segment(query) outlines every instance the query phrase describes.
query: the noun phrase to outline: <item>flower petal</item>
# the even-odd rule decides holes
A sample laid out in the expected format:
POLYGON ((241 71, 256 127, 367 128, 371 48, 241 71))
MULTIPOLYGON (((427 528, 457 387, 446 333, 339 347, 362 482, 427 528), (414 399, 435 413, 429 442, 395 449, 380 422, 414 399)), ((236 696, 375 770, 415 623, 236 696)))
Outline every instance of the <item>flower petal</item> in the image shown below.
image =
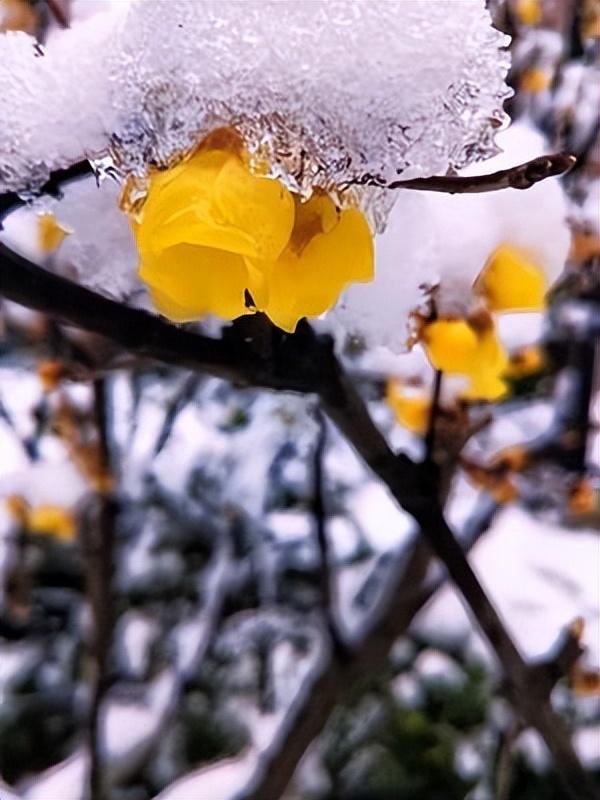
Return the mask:
POLYGON ((545 294, 547 287, 544 272, 526 252, 512 246, 504 244, 495 250, 485 267, 477 284, 477 289, 486 297, 488 308, 493 311, 535 311, 544 309, 545 294))
POLYGON ((158 309, 170 319, 180 322, 194 320, 209 312, 225 319, 233 319, 247 312, 244 294, 249 282, 248 273, 242 258, 236 254, 210 248, 182 244, 168 249, 156 256, 142 258, 139 275, 148 286, 158 309))
MULTIPOLYGON (((373 276, 373 249, 372 236, 365 218, 358 210, 350 209, 339 213, 339 221, 326 233, 316 233, 299 251, 290 245, 279 259, 269 265, 267 282, 268 298, 262 309, 274 323, 286 331, 293 332, 298 322, 303 317, 318 316, 333 306, 344 288, 350 282, 371 280, 373 276)), ((325 208, 328 214, 334 205, 329 199, 325 208)), ((322 198, 317 198, 316 202, 322 205, 322 198)), ((325 216, 326 223, 331 221, 325 216)))
POLYGON ((449 373, 465 375, 469 380, 469 388, 461 395, 464 399, 479 400, 497 400, 506 393, 507 388, 502 378, 509 364, 508 357, 498 338, 495 328, 492 324, 485 330, 478 331, 465 320, 445 320, 441 319, 428 324, 424 330, 423 339, 429 359, 435 368, 449 373))
POLYGON ((405 387, 399 380, 389 380, 386 387, 386 401, 394 413, 398 422, 412 432, 421 435, 427 431, 431 410, 431 399, 421 391, 411 391, 410 387, 405 387))
POLYGON ((289 191, 278 181, 252 174, 240 159, 232 158, 225 163, 216 180, 214 199, 213 216, 218 225, 239 230, 249 235, 254 243, 254 251, 243 253, 251 257, 268 260, 273 260, 279 257, 289 240, 294 223, 294 201, 289 191))
POLYGON ((424 328, 423 339, 429 359, 435 368, 444 372, 459 373, 467 373, 472 366, 472 362, 479 345, 477 334, 471 326, 464 320, 452 320, 440 319, 429 324, 424 328))

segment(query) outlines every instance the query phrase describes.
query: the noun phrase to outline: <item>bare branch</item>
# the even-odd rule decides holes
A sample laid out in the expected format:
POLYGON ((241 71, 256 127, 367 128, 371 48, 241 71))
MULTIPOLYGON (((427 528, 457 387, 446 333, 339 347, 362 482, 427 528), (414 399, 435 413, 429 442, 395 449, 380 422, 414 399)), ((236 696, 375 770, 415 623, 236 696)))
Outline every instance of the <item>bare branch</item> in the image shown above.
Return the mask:
MULTIPOLYGON (((63 185, 72 181, 91 176, 96 174, 90 161, 85 160, 74 164, 70 166, 53 172, 47 182, 43 185, 39 191, 40 195, 48 195, 58 198, 62 197, 62 189, 63 185)), ((2 230, 2 219, 11 211, 26 204, 26 200, 18 192, 10 192, 8 193, 0 194, 0 230, 2 230)))
MULTIPOLYGON (((437 176, 395 181, 388 183, 374 176, 367 175, 353 181, 348 185, 367 185, 390 189, 409 189, 450 193, 481 193, 501 190, 509 188, 526 189, 543 180, 569 171, 576 163, 576 157, 565 152, 538 157, 519 165, 492 173, 476 176, 437 176)), ((89 161, 83 161, 53 172, 48 182, 39 189, 39 194, 49 194, 55 197, 60 197, 62 184, 95 174, 94 169, 89 161)), ((26 202, 17 192, 0 194, 0 231, 2 218, 8 213, 26 202)))
POLYGON ((426 541, 445 566, 493 649, 513 688, 520 715, 542 735, 551 753, 566 790, 576 800, 589 800, 596 796, 588 775, 581 765, 564 726, 531 678, 530 672, 444 518, 439 499, 439 473, 429 461, 419 465, 402 455, 394 455, 345 371, 335 357, 328 337, 317 337, 308 325, 302 325, 295 335, 278 334, 264 356, 245 341, 235 337, 213 340, 179 329, 143 312, 127 308, 38 268, 0 244, 0 272, 2 292, 12 300, 45 311, 86 329, 102 334, 137 353, 181 366, 204 370, 238 383, 319 394, 325 411, 366 463, 387 486, 400 505, 415 518, 426 541))
POLYGON ((436 426, 440 408, 441 389, 443 376, 441 370, 436 370, 432 392, 431 403, 428 424, 425 439, 425 459, 435 463, 436 435, 436 426))
POLYGON ((406 180, 400 180, 387 183, 372 176, 368 176, 355 182, 360 185, 370 185, 390 189, 408 189, 456 194, 461 193, 486 193, 510 188, 519 189, 529 189, 535 184, 550 177, 560 175, 570 170, 576 163, 576 157, 565 152, 551 155, 538 157, 519 165, 488 174, 473 176, 436 176, 406 180))
MULTIPOLYGON (((93 643, 92 652, 94 664, 88 725, 90 760, 89 783, 91 800, 106 800, 107 794, 101 744, 102 707, 109 684, 108 664, 114 623, 111 585, 113 568, 114 525, 117 507, 113 498, 109 495, 97 492, 92 502, 91 513, 85 515, 80 524, 80 532, 87 576, 87 588, 93 623, 93 643)), ((105 383, 98 380, 94 385, 94 412, 99 448, 103 469, 107 474, 109 470, 109 454, 107 432, 105 383)))
POLYGON ((326 527, 326 512, 324 494, 324 459, 327 436, 327 422, 321 410, 317 405, 314 414, 318 428, 318 432, 313 454, 313 476, 312 509, 315 526, 315 530, 320 559, 320 576, 321 604, 326 624, 335 650, 344 656, 347 652, 347 647, 339 630, 335 617, 335 608, 336 594, 335 577, 332 573, 330 561, 331 555, 326 527))
POLYGON ((58 24, 63 28, 70 28, 70 10, 68 5, 69 0, 65 3, 60 0, 44 0, 51 14, 58 24))
POLYGON ((260 359, 251 343, 233 338, 217 340, 196 334, 164 321, 157 316, 132 308, 111 300, 50 272, 34 264, 0 243, 0 293, 8 299, 114 341, 126 350, 143 358, 158 360, 169 364, 203 371, 238 384, 305 392, 316 391, 324 365, 317 363, 310 364, 307 355, 299 345, 300 337, 282 337, 283 357, 275 360, 268 358, 260 359))

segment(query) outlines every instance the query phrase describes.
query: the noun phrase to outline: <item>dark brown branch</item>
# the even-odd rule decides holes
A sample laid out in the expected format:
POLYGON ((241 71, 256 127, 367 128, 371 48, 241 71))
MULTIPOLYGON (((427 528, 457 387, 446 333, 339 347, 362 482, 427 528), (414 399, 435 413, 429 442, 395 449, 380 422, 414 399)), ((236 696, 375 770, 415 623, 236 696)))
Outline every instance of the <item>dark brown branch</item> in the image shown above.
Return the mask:
POLYGON ((243 800, 280 800, 293 777, 299 763, 309 746, 323 730, 335 707, 343 703, 350 688, 381 672, 386 668, 390 648, 396 639, 404 633, 414 617, 435 590, 433 585, 426 587, 424 582, 431 556, 430 550, 421 539, 417 538, 409 555, 397 568, 394 582, 385 601, 385 612, 370 632, 349 657, 333 651, 331 660, 315 680, 292 724, 278 742, 277 749, 270 753, 262 775, 256 784, 243 796, 243 800))
MULTIPOLYGON (((546 156, 541 156, 519 165, 492 173, 476 176, 437 176, 395 181, 388 183, 373 176, 367 175, 352 182, 355 185, 368 185, 391 189, 399 188, 450 193, 481 193, 501 190, 509 188, 526 189, 547 178, 565 173, 573 167, 577 160, 575 156, 565 153, 559 153, 546 156)), ((40 188, 39 194, 49 194, 55 197, 61 197, 61 188, 64 183, 94 174, 94 170, 89 161, 83 161, 53 172, 48 182, 40 188)), ((0 196, 0 230, 2 218, 10 211, 24 204, 23 198, 15 191, 0 196)))
POLYGON ((370 185, 390 189, 408 189, 448 193, 486 193, 510 188, 519 189, 529 189, 535 184, 550 177, 560 175, 570 170, 576 163, 576 157, 565 152, 551 155, 538 157, 519 165, 487 174, 472 176, 437 176, 395 181, 387 183, 371 176, 355 181, 361 185, 370 185))
POLYGON ((327 436, 327 422, 321 410, 317 405, 314 414, 318 430, 312 461, 313 469, 313 479, 312 508, 317 545, 320 561, 319 567, 321 602, 324 618, 335 650, 341 654, 345 654, 347 649, 338 627, 335 616, 336 589, 330 563, 331 557, 326 521, 327 517, 324 494, 324 470, 323 466, 327 436))
POLYGON ((425 439, 425 459, 435 464, 436 434, 436 429, 440 408, 441 389, 443 376, 441 370, 436 370, 434 379, 428 423, 425 439))
POLYGON ((63 28, 70 28, 70 15, 68 5, 58 0, 44 0, 51 14, 58 24, 63 28))
MULTIPOLYGON (((39 195, 48 195, 58 198, 62 197, 62 189, 63 185, 72 181, 91 176, 96 174, 91 162, 87 161, 78 162, 68 167, 54 171, 47 182, 39 189, 39 195)), ((26 202, 20 194, 16 192, 10 192, 8 193, 0 194, 0 231, 2 228, 2 220, 6 214, 18 207, 25 205, 26 202)))
POLYGON ((52 316, 67 323, 108 338, 128 351, 144 358, 153 359, 169 364, 203 371, 238 384, 305 392, 316 391, 322 366, 318 363, 309 364, 306 355, 301 352, 293 353, 299 338, 285 337, 288 347, 286 353, 300 358, 305 368, 298 370, 294 358, 280 358, 274 363, 272 359, 258 359, 255 351, 250 344, 234 338, 215 340, 193 333, 162 320, 157 316, 132 308, 111 300, 39 267, 0 243, 0 293, 8 299, 52 316))
POLYGON ((292 336, 281 336, 268 358, 263 358, 243 341, 234 338, 213 340, 181 330, 141 311, 130 309, 42 270, 0 244, 1 291, 12 300, 48 313, 88 330, 102 334, 139 354, 182 366, 203 370, 238 383, 320 394, 325 411, 367 464, 388 487, 395 498, 416 520, 426 541, 445 566, 491 645, 513 688, 521 717, 541 734, 551 753, 566 790, 573 799, 582 800, 595 797, 595 791, 573 748, 565 727, 532 681, 526 665, 444 519, 438 496, 439 477, 431 463, 415 464, 403 456, 395 456, 371 418, 363 401, 324 338, 315 336, 307 325, 292 336))
MULTIPOLYGON (((93 627, 92 638, 93 671, 88 729, 90 761, 89 774, 90 800, 107 800, 106 773, 103 763, 101 728, 103 723, 101 713, 109 682, 108 667, 114 621, 111 582, 113 569, 114 528, 117 506, 111 495, 96 493, 89 513, 81 522, 81 538, 87 576, 87 589, 91 611, 93 627)), ((94 414, 102 469, 107 475, 110 471, 106 410, 106 397, 104 380, 94 383, 94 414)))

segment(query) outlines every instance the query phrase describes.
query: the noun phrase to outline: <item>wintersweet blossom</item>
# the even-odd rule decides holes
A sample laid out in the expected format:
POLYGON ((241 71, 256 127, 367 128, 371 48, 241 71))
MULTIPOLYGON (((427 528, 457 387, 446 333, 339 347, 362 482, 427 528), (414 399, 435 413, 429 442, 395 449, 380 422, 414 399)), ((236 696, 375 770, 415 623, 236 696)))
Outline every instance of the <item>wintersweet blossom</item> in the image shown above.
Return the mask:
POLYGON ((425 326, 422 337, 428 357, 435 368, 444 372, 466 376, 470 384, 462 395, 464 399, 475 400, 497 400, 506 393, 506 385, 502 378, 509 364, 508 355, 499 340, 493 320, 487 315, 481 315, 481 319, 472 320, 454 319, 439 319, 425 326))
POLYGON ((386 386, 386 401, 394 413, 397 421, 411 432, 421 435, 426 433, 429 421, 431 406, 430 396, 419 387, 413 387, 398 379, 390 379, 386 386))
POLYGON ((490 312, 507 312, 538 311, 544 308, 547 280, 543 270, 536 262, 534 256, 526 251, 508 244, 502 244, 494 250, 484 267, 473 288, 473 296, 482 304, 480 312, 465 319, 439 319, 423 327, 421 338, 430 361, 435 368, 451 374, 465 375, 469 380, 469 386, 462 395, 464 399, 493 401, 501 398, 507 391, 505 380, 510 374, 510 359, 499 338, 496 326, 490 312))
MULTIPOLYGON (((450 195, 400 190, 389 216, 386 230, 375 237, 376 277, 372 283, 352 285, 338 304, 335 318, 347 333, 361 339, 369 347, 383 345, 398 353, 413 347, 422 319, 431 313, 431 301, 435 300, 435 313, 441 319, 467 319, 475 307, 482 305, 493 313, 541 311, 545 293, 562 271, 570 246, 570 232, 566 222, 567 210, 564 192, 558 179, 552 178, 523 191, 512 189, 486 194, 462 194, 450 195)), ((498 142, 506 151, 482 166, 466 169, 466 175, 502 169, 540 155, 547 149, 547 143, 539 133, 521 122, 498 135, 498 142)), ((527 329, 521 328, 525 339, 512 345, 529 344, 527 329)))
POLYGON ((252 171, 242 143, 231 131, 217 131, 187 160, 168 170, 151 174, 147 196, 140 210, 131 219, 140 257, 139 275, 147 286, 158 310, 172 321, 185 322, 211 313, 228 320, 262 310, 277 326, 292 333, 301 317, 320 315, 335 304, 341 291, 350 283, 369 281, 373 276, 373 248, 371 231, 363 214, 355 208, 339 209, 328 195, 318 190, 306 201, 291 193, 282 183, 252 171))
POLYGON ((542 266, 536 263, 535 255, 504 242, 491 255, 476 283, 475 290, 482 295, 489 310, 497 312, 510 311, 539 311, 544 308, 546 292, 548 288, 548 282, 542 266))
POLYGON ((9 495, 5 500, 5 507, 14 520, 24 527, 30 533, 48 535, 64 541, 71 541, 76 536, 76 522, 72 512, 60 505, 48 503, 31 507, 21 495, 9 495))
POLYGON ((65 237, 69 235, 69 231, 58 222, 53 213, 45 213, 38 216, 37 233, 37 243, 40 253, 46 256, 51 255, 59 248, 65 237))

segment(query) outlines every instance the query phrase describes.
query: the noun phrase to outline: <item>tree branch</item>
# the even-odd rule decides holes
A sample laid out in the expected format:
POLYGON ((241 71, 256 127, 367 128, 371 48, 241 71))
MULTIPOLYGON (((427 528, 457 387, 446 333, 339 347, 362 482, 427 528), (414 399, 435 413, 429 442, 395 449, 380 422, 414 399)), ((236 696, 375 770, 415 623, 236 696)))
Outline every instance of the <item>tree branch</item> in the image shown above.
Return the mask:
POLYGON ((10 299, 57 316, 71 323, 108 337, 140 355, 195 369, 200 369, 238 383, 319 394, 325 411, 370 468, 388 487, 395 499, 415 518, 427 543, 444 564, 496 654, 513 688, 521 717, 542 735, 551 753, 565 787, 571 797, 580 800, 595 798, 595 791, 573 748, 564 726, 547 701, 537 690, 526 665, 444 519, 438 496, 439 476, 434 465, 427 461, 419 466, 403 455, 394 455, 345 371, 334 355, 331 341, 326 337, 317 337, 308 325, 302 325, 296 334, 276 339, 270 352, 265 357, 248 342, 231 337, 213 340, 180 329, 146 313, 128 308, 45 271, 0 244, 0 272, 2 292, 10 299))
MULTIPOLYGON (((439 176, 393 181, 387 184, 383 179, 370 175, 366 175, 349 183, 348 185, 367 185, 390 189, 408 189, 449 193, 481 193, 502 190, 507 188, 526 189, 543 180, 569 171, 576 163, 576 157, 566 152, 538 157, 519 165, 492 173, 475 176, 439 176)), ((65 183, 95 174, 94 168, 89 161, 81 161, 63 169, 54 171, 47 182, 38 190, 40 195, 46 194, 60 198, 62 194, 61 188, 65 183)), ((2 218, 8 213, 26 202, 18 192, 0 193, 0 231, 2 218)))
POLYGON ((157 316, 116 302, 39 267, 0 243, 0 293, 8 299, 32 309, 48 314, 67 323, 108 338, 130 352, 142 357, 196 370, 201 370, 234 383, 303 392, 316 391, 322 366, 317 363, 311 365, 299 343, 303 337, 283 336, 283 349, 285 356, 278 359, 259 359, 252 343, 231 337, 218 340, 199 335, 164 321, 157 316))
MULTIPOLYGON (((58 198, 62 198, 62 189, 63 185, 72 181, 91 176, 96 174, 92 164, 86 160, 74 164, 68 167, 52 172, 48 181, 39 190, 39 195, 48 195, 58 198)), ((2 230, 2 219, 11 211, 26 204, 26 200, 17 192, 9 192, 4 194, 0 193, 0 230, 2 230)))
POLYGON ((331 555, 326 523, 327 515, 324 496, 324 460, 327 435, 327 422, 321 410, 317 405, 314 414, 318 431, 313 453, 312 464, 312 510, 315 528, 316 539, 320 560, 319 568, 320 586, 320 600, 324 618, 335 650, 343 656, 347 651, 347 647, 338 627, 335 615, 336 590, 335 577, 332 573, 331 564, 331 555))
POLYGON ((576 157, 565 152, 546 156, 541 156, 519 165, 487 174, 472 176, 439 176, 393 181, 389 183, 372 176, 367 176, 354 182, 359 185, 377 186, 389 189, 408 189, 449 193, 486 193, 510 188, 519 189, 529 189, 535 184, 548 178, 562 174, 570 170, 576 163, 576 157))
MULTIPOLYGON (((93 624, 93 658, 94 664, 88 725, 90 760, 89 776, 90 800, 107 800, 107 791, 101 739, 102 721, 101 711, 109 683, 109 656, 112 638, 114 619, 111 584, 113 568, 114 527, 117 508, 115 500, 109 495, 97 492, 93 499, 92 513, 81 524, 81 538, 87 576, 87 588, 93 624)), ((108 474, 110 467, 106 412, 106 388, 103 379, 94 383, 94 414, 102 470, 108 474)))

